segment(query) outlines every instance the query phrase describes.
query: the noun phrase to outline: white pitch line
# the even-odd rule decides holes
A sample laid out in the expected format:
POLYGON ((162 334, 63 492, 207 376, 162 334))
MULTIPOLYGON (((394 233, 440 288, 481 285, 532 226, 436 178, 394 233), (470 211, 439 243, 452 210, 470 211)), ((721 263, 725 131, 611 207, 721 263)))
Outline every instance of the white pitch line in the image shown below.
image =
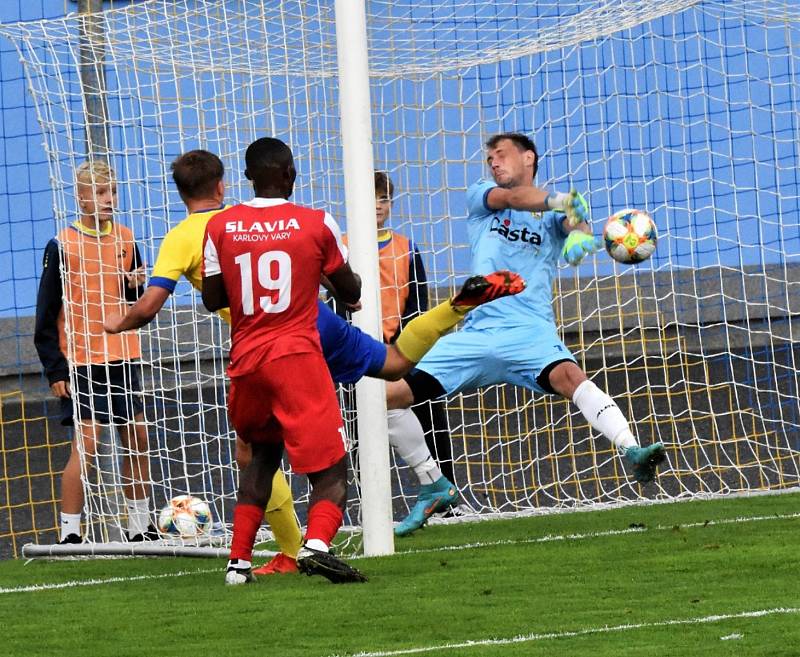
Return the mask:
MULTIPOLYGON (((348 657, 390 657, 417 654, 429 652, 487 646, 502 646, 554 639, 571 638, 600 634, 650 628, 710 623, 734 619, 755 618, 781 614, 799 614, 800 608, 784 608, 777 608, 716 615, 685 619, 672 619, 660 621, 589 628, 578 630, 523 635, 502 639, 475 640, 426 646, 399 650, 370 652, 348 653, 348 657)), ((346 657, 337 653, 328 657, 346 657)))
POLYGON ((677 529, 687 529, 773 520, 795 519, 800 518, 800 512, 791 514, 741 517, 684 524, 677 523, 669 526, 657 525, 652 527, 642 526, 637 526, 621 529, 572 534, 548 535, 526 539, 506 539, 484 542, 476 542, 465 544, 401 551, 396 552, 394 556, 452 551, 509 545, 519 545, 574 540, 581 540, 623 535, 643 533, 650 531, 660 531, 677 529))
POLYGON ((0 594, 36 592, 99 585, 117 583, 161 579, 198 574, 221 572, 219 569, 207 570, 179 571, 178 572, 124 577, 115 577, 99 579, 81 580, 73 580, 59 583, 30 585, 17 587, 8 587, 0 588, 0 594))
MULTIPOLYGON (((684 528, 691 528, 761 521, 800 518, 800 513, 792 514, 742 517, 686 524, 678 524, 671 526, 639 527, 575 534, 549 535, 527 539, 507 539, 490 542, 480 542, 433 548, 396 552, 393 556, 454 551, 506 545, 519 545, 562 541, 581 540, 639 533, 661 530, 671 530, 675 527, 684 528)), ((37 592, 79 587, 157 579, 218 572, 218 568, 205 570, 185 571, 163 574, 83 580, 76 580, 54 584, 47 584, 0 588, 0 594, 28 592, 37 592)), ((363 555, 351 558, 362 559, 363 555)))

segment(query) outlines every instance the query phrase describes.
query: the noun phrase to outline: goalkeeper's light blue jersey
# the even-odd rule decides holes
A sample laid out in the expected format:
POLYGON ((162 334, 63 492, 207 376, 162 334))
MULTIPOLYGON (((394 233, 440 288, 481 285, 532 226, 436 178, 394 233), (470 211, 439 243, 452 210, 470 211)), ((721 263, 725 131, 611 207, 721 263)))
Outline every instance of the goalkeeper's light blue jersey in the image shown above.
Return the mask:
POLYGON ((468 314, 465 326, 477 329, 487 328, 531 326, 556 323, 552 306, 552 291, 558 260, 561 255, 566 237, 562 228, 563 214, 554 212, 534 213, 509 209, 495 211, 486 207, 487 193, 497 185, 493 181, 481 180, 467 188, 468 212, 467 227, 472 255, 471 274, 483 274, 502 269, 512 270, 522 275, 528 284, 523 293, 480 306, 468 314))

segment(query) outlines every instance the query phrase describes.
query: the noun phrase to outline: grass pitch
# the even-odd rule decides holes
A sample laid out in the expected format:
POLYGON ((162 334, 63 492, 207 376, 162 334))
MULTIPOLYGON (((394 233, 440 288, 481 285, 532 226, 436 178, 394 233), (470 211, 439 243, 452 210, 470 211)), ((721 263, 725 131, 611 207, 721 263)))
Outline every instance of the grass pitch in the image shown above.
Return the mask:
POLYGON ((93 656, 228 656, 328 657, 334 655, 425 655, 429 657, 491 657, 572 655, 613 656, 797 656, 800 650, 800 494, 671 504, 433 527, 396 543, 397 556, 358 560, 357 566, 371 578, 368 584, 335 586, 322 579, 293 575, 264 578, 256 586, 224 587, 223 561, 180 559, 128 559, 77 561, 0 562, 0 654, 11 656, 48 655, 93 656))

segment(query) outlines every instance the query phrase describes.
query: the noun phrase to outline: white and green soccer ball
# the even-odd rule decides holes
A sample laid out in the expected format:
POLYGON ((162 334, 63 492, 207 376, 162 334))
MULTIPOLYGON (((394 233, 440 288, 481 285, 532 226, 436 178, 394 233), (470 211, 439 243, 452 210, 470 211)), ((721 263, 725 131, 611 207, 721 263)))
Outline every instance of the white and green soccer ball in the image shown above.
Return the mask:
POLYGON ((636 264, 648 259, 655 252, 657 240, 657 231, 654 221, 648 213, 640 210, 632 209, 626 209, 618 212, 610 217, 603 231, 603 238, 606 250, 613 259, 624 264, 636 264))
POLYGON ((212 515, 208 504, 202 499, 189 495, 180 495, 172 498, 164 508, 160 511, 158 521, 158 529, 163 534, 185 538, 194 538, 207 535, 212 527, 212 515))

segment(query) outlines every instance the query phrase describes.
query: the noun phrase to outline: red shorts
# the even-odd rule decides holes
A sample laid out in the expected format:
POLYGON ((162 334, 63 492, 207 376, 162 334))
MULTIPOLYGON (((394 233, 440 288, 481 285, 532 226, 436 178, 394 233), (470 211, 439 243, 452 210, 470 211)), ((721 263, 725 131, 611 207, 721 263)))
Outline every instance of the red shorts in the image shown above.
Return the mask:
POLYGON ((346 453, 343 422, 331 376, 321 352, 310 352, 283 356, 275 360, 264 362, 259 368, 245 375, 232 377, 228 402, 230 421, 243 442, 283 442, 292 469, 299 473, 311 473, 323 470, 338 462, 346 453))

